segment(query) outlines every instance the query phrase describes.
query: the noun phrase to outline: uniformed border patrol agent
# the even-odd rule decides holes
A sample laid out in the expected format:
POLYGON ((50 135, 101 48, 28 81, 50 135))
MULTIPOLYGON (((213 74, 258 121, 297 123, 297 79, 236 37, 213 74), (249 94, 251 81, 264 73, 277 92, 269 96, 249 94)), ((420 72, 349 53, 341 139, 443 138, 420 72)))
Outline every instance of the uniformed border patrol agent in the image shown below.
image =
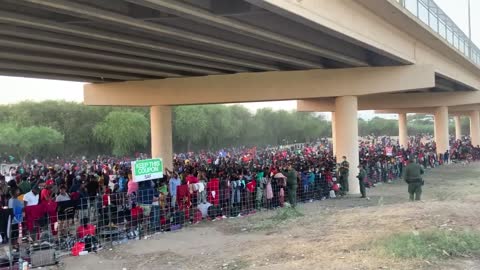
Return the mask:
POLYGON ((424 170, 421 165, 417 163, 415 159, 409 159, 406 167, 404 171, 404 179, 408 184, 408 192, 410 197, 410 201, 421 201, 422 187, 424 183, 422 178, 422 174, 424 174, 424 170))
POLYGON ((348 180, 349 172, 349 163, 346 158, 346 156, 342 156, 343 160, 340 164, 339 173, 339 179, 341 187, 341 194, 344 195, 349 192, 349 184, 348 180))
POLYGON ((357 176, 357 177, 359 181, 361 196, 361 198, 367 198, 366 194, 365 179, 367 175, 366 171, 363 166, 364 165, 360 165, 362 164, 358 165, 359 173, 357 176))

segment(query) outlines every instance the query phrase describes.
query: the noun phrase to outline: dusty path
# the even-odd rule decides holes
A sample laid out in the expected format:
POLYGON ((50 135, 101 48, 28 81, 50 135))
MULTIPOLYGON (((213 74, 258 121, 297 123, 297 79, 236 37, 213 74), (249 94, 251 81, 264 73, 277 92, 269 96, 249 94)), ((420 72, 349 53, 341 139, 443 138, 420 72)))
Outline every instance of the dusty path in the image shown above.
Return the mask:
POLYGON ((158 234, 147 240, 136 241, 108 250, 82 257, 73 257, 65 258, 59 268, 68 270, 85 269, 93 270, 120 269, 227 269, 273 269, 277 270, 290 269, 429 269, 480 269, 480 264, 476 259, 427 262, 429 261, 395 260, 385 255, 374 245, 375 241, 393 233, 433 228, 450 228, 454 230, 464 228, 480 229, 480 206, 480 164, 472 164, 467 167, 444 167, 427 172, 423 203, 411 203, 407 201, 406 184, 399 182, 379 186, 369 191, 370 201, 354 198, 348 198, 303 204, 298 207, 305 216, 277 224, 272 222, 271 218, 276 212, 262 212, 248 218, 238 218, 205 223, 172 233, 158 234))

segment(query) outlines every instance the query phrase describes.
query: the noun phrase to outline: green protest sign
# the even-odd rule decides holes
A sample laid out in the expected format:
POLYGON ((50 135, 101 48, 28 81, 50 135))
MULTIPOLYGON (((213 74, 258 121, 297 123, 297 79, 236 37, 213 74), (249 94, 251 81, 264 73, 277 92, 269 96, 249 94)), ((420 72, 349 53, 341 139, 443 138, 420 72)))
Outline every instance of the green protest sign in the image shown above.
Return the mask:
POLYGON ((163 178, 163 163, 162 159, 156 158, 158 159, 137 160, 132 162, 132 169, 133 179, 135 182, 139 182, 149 180, 163 178))

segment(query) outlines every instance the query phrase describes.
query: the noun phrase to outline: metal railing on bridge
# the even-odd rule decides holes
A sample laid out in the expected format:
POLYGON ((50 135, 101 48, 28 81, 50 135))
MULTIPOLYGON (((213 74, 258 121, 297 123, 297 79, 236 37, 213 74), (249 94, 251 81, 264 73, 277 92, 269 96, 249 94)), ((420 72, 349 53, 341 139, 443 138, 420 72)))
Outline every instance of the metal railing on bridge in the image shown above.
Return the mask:
POLYGON ((396 0, 399 4, 419 19, 451 45, 460 53, 477 65, 480 65, 480 50, 469 38, 443 10, 432 0, 396 0))

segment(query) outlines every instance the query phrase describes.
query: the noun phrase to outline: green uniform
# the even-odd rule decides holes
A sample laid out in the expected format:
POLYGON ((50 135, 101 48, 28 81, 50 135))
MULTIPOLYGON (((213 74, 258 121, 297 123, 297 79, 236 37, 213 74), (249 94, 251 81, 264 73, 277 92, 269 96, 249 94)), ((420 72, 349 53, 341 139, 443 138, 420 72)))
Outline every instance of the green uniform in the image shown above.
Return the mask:
POLYGON ((349 162, 345 160, 340 165, 340 167, 339 171, 340 177, 339 182, 340 182, 342 194, 344 194, 348 192, 349 190, 348 175, 349 177, 349 162))
POLYGON ((421 200, 422 189, 423 183, 422 176, 421 176, 424 172, 423 168, 420 165, 416 163, 409 163, 406 167, 404 171, 404 179, 408 184, 408 190, 410 197, 410 201, 417 200, 421 200))
POLYGON ((362 194, 362 198, 366 198, 366 191, 365 184, 364 180, 365 180, 367 174, 364 168, 360 168, 359 173, 357 177, 359 181, 361 196, 362 194))
POLYGON ((293 168, 292 170, 286 172, 287 182, 288 200, 291 206, 294 207, 296 206, 296 201, 297 185, 298 187, 297 180, 297 173, 293 168))
POLYGON ((262 205, 263 200, 263 196, 264 192, 263 189, 264 173, 265 172, 261 171, 257 173, 256 184, 257 184, 256 189, 256 209, 260 209, 262 205))

